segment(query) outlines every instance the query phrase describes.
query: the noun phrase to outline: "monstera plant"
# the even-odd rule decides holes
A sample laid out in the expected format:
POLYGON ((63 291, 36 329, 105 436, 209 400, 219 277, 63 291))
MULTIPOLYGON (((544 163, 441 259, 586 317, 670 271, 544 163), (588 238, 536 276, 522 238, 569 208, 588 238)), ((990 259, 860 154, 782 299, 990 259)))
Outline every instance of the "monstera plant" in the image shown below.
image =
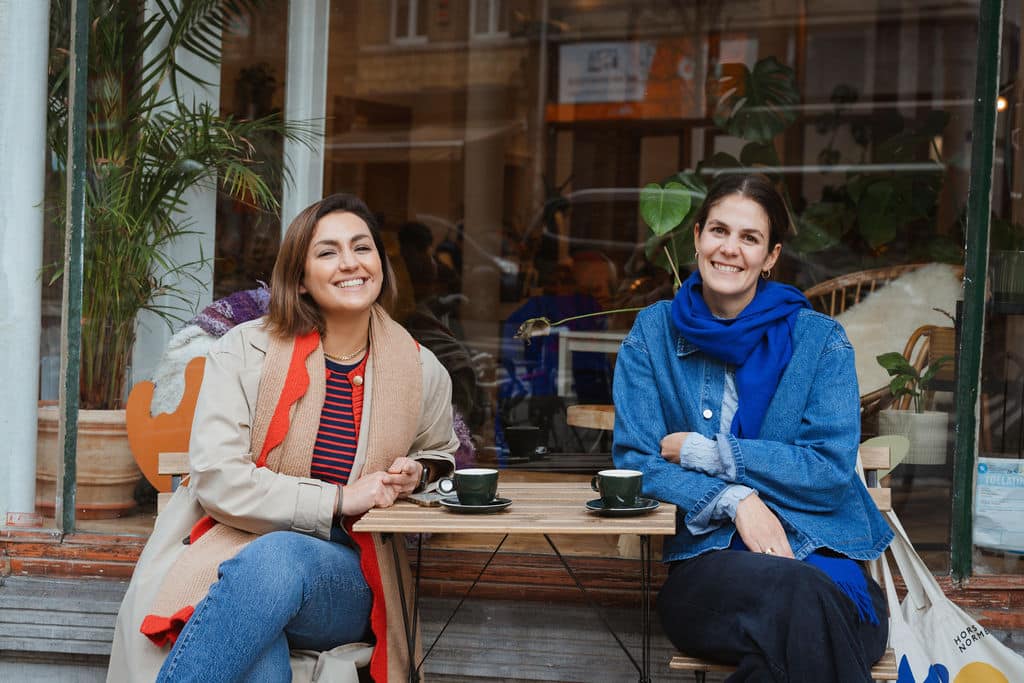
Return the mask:
POLYGON ((735 169, 779 166, 779 160, 772 141, 795 120, 794 107, 800 100, 794 71, 772 56, 758 61, 752 69, 741 63, 720 64, 718 77, 709 79, 708 92, 715 124, 727 133, 747 141, 740 152, 739 158, 720 152, 701 162, 694 171, 682 171, 659 183, 651 183, 643 188, 640 200, 640 215, 653 233, 644 247, 648 259, 672 273, 678 288, 680 281, 679 268, 694 261, 693 226, 696 213, 707 191, 706 177, 711 173, 735 169))
MULTIPOLYGON (((884 258, 891 245, 900 241, 914 260, 957 261, 962 257, 955 229, 939 236, 934 229, 945 167, 937 141, 949 121, 948 113, 935 110, 919 121, 908 121, 894 111, 867 119, 855 115, 851 107, 860 97, 853 88, 840 84, 831 93, 832 108, 813 123, 828 142, 818 154, 818 162, 831 167, 846 161, 854 165, 839 183, 825 187, 820 200, 806 204, 801 212, 793 217, 797 230, 788 248, 805 256, 830 250, 871 263, 884 258), (848 129, 861 157, 844 161, 836 143, 839 131, 848 129)), ((743 170, 768 172, 786 195, 787 189, 776 169, 782 165, 774 141, 795 122, 799 94, 793 69, 768 56, 749 68, 742 64, 719 64, 719 77, 708 79, 713 121, 722 131, 745 141, 737 157, 719 152, 702 161, 694 171, 682 171, 659 183, 647 184, 641 196, 641 216, 652 232, 645 249, 648 258, 678 278, 678 268, 693 261, 692 229, 694 216, 706 192, 706 178, 714 173, 743 170)))

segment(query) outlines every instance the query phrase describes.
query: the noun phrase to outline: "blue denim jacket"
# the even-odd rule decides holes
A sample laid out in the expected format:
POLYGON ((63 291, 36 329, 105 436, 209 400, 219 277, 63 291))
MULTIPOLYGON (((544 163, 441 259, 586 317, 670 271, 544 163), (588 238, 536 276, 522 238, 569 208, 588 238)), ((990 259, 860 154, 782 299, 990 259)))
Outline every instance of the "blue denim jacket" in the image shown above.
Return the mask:
POLYGON ((726 365, 702 352, 681 336, 672 323, 669 301, 661 301, 643 310, 620 348, 615 367, 613 394, 616 411, 613 452, 615 466, 644 472, 644 494, 677 505, 677 534, 665 541, 663 559, 669 562, 728 547, 736 529, 730 520, 704 534, 692 535, 686 528, 728 485, 738 483, 754 489, 782 522, 797 560, 818 548, 828 548, 859 561, 879 556, 894 536, 857 475, 855 466, 860 434, 859 401, 853 349, 840 325, 829 317, 809 310, 800 311, 793 335, 793 354, 767 411, 758 439, 742 439, 718 432, 726 365), (660 456, 660 439, 672 432, 696 432, 716 442, 722 459, 715 471, 699 471, 668 462, 660 456))

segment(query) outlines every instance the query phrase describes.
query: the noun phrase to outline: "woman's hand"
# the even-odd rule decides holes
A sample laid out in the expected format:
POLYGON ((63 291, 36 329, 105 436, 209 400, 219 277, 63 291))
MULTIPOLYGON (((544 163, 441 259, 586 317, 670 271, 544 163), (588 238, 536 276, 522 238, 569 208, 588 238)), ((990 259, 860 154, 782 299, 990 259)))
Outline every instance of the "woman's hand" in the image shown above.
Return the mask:
POLYGON ((389 472, 379 471, 362 476, 352 483, 342 487, 342 514, 346 516, 360 515, 370 509, 377 507, 382 508, 392 506, 401 491, 396 483, 397 477, 389 472))
POLYGON ((666 461, 677 464, 680 464, 680 452, 682 447, 690 433, 691 432, 678 432, 669 434, 662 439, 660 443, 661 449, 661 455, 666 461))
POLYGON ((392 485, 396 487, 400 494, 408 494, 413 492, 419 484, 423 469, 423 465, 418 461, 403 456, 396 459, 387 471, 392 477, 392 485))
POLYGON ((747 496, 738 504, 734 521, 741 538, 751 551, 764 553, 783 557, 794 558, 793 554, 784 530, 778 518, 756 493, 747 496))

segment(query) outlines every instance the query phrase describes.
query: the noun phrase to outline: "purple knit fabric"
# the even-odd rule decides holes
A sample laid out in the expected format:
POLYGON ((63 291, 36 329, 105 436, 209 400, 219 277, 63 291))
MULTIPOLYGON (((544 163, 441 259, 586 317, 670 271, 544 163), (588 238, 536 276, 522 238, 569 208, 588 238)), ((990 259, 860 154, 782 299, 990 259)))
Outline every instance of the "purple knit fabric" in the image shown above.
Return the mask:
POLYGON ((187 323, 196 325, 209 334, 219 338, 236 325, 261 317, 268 312, 269 306, 270 290, 265 285, 255 289, 238 291, 213 302, 187 323))

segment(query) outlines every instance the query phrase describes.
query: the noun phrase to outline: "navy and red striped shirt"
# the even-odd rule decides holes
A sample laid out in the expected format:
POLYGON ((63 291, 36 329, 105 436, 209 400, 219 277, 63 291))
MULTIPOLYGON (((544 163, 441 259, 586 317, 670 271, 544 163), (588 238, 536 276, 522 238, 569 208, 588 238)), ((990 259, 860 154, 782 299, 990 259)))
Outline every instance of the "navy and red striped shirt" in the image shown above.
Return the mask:
POLYGON ((369 353, 356 365, 344 365, 326 357, 326 393, 311 463, 311 477, 339 485, 347 483, 355 458, 363 399, 362 379, 369 353))

